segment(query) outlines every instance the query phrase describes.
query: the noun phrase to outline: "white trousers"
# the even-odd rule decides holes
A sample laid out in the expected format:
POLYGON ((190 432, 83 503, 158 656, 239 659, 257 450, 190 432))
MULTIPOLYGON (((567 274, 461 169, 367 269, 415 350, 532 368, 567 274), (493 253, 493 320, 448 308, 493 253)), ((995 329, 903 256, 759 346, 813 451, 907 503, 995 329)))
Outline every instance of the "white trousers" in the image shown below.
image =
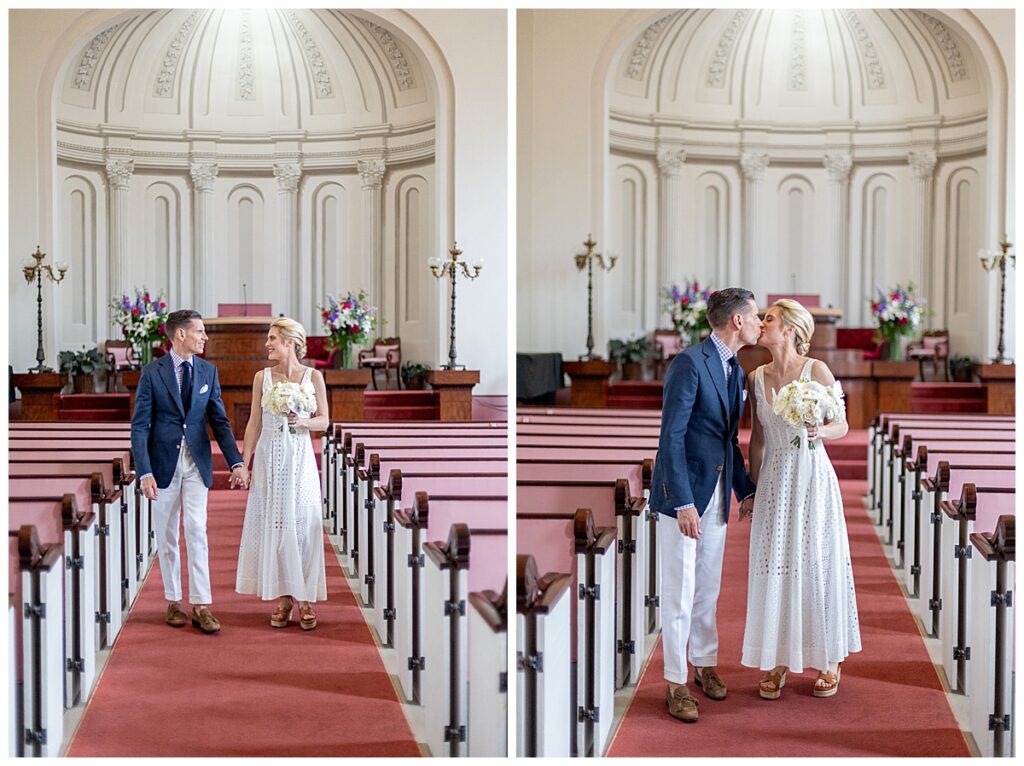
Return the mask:
POLYGON ((729 501, 723 478, 719 480, 713 495, 700 520, 700 537, 696 540, 681 534, 676 517, 659 514, 657 535, 660 559, 662 592, 660 605, 661 611, 665 680, 677 684, 687 684, 687 646, 690 664, 699 667, 717 666, 718 639, 716 617, 727 527, 724 514, 724 503, 729 501))
POLYGON ((167 601, 180 601, 182 597, 179 543, 179 524, 183 512, 190 585, 189 602, 193 604, 212 604, 212 598, 209 573, 207 531, 207 510, 208 490, 190 453, 184 443, 170 486, 158 489, 158 498, 152 502, 152 518, 165 594, 167 601))

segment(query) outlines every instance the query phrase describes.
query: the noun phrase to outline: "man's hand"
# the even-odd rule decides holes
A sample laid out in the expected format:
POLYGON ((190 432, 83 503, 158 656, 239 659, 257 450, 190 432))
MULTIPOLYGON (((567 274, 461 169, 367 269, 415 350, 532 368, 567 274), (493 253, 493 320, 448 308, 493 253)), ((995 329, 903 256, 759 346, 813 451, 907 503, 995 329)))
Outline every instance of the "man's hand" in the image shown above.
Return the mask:
POLYGON ((157 500, 158 494, 158 487, 154 476, 150 475, 145 477, 141 481, 141 489, 143 496, 152 501, 157 500))
POLYGON ((695 508, 689 507, 682 510, 677 510, 677 523, 682 534, 693 539, 699 539, 700 535, 700 519, 695 508))
POLYGON ((739 520, 742 521, 751 516, 752 514, 754 503, 754 496, 746 498, 741 502, 739 510, 739 520))
POLYGON ((232 471, 230 482, 231 488, 239 487, 240 488, 248 488, 249 482, 249 473, 247 469, 244 465, 237 465, 232 471))

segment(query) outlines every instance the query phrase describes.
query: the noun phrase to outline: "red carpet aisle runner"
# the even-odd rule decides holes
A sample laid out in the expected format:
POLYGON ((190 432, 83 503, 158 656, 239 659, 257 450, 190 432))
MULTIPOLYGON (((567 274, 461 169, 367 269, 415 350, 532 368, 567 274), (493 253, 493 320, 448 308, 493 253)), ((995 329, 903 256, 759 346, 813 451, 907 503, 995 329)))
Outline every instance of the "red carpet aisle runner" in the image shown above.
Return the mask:
POLYGON ((738 504, 731 509, 718 614, 720 642, 718 670, 729 691, 725 701, 710 701, 690 680, 690 689, 698 700, 700 721, 687 725, 669 716, 664 699, 663 658, 660 640, 609 751, 610 756, 970 756, 924 645, 861 501, 867 490, 865 481, 843 480, 842 487, 854 567, 863 650, 845 662, 838 695, 823 700, 811 696, 816 672, 788 676, 780 700, 761 700, 756 686, 761 672, 740 666, 746 600, 750 523, 738 523, 738 504))
MULTIPOLYGON (((190 625, 176 630, 164 624, 165 608, 159 566, 155 563, 118 641, 67 754, 73 756, 415 756, 420 753, 379 654, 331 548, 326 542, 328 601, 316 604, 319 627, 306 633, 296 625, 297 609, 287 629, 273 629, 268 625, 272 604, 233 592, 246 493, 239 491, 211 491, 208 526, 214 613, 223 625, 220 633, 209 637, 190 625)), ((183 590, 188 598, 187 572, 183 556, 183 590)))

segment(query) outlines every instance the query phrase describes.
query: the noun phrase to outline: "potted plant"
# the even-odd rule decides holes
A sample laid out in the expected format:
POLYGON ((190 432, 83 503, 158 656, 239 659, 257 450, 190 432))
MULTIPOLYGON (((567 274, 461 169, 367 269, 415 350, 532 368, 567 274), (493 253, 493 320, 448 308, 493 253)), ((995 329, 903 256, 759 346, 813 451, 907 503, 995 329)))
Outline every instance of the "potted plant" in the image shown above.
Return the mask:
POLYGON ((954 382, 971 382, 973 378, 973 373, 976 362, 971 357, 960 355, 955 355, 950 357, 949 362, 950 373, 954 382))
POLYGON ((405 362, 400 369, 400 374, 401 380, 406 390, 423 390, 425 387, 425 373, 432 368, 425 364, 414 362, 405 362))
POLYGON ((110 365, 103 358, 96 347, 76 352, 71 350, 61 351, 59 355, 59 368, 61 372, 67 371, 73 385, 73 393, 94 393, 94 373, 99 370, 110 370, 110 365))
POLYGON ((643 365, 651 353, 651 343, 644 335, 638 338, 624 341, 619 339, 610 339, 609 344, 609 358, 621 365, 623 380, 643 380, 643 365))

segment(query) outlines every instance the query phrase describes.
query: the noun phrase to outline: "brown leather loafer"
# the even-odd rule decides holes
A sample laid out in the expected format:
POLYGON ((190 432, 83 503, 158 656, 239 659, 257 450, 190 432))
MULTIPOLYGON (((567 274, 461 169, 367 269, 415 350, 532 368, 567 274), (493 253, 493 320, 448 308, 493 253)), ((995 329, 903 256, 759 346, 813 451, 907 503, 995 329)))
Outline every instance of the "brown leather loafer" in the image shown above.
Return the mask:
POLYGON ((673 693, 671 685, 666 687, 666 700, 670 714, 674 717, 688 723, 698 722, 698 717, 697 701, 691 694, 686 686, 677 687, 673 693))
POLYGON ((172 602, 168 605, 166 617, 166 623, 175 628, 179 628, 184 626, 188 620, 188 616, 181 606, 179 602, 172 602))
POLYGON ((206 606, 197 608, 193 607, 191 615, 191 622, 193 626, 199 628, 205 633, 210 634, 220 631, 220 624, 206 606))
POLYGON ((702 668, 694 667, 694 679, 697 686, 701 687, 706 696, 714 700, 723 700, 726 696, 727 692, 727 688, 718 675, 713 667, 706 667, 702 668))

